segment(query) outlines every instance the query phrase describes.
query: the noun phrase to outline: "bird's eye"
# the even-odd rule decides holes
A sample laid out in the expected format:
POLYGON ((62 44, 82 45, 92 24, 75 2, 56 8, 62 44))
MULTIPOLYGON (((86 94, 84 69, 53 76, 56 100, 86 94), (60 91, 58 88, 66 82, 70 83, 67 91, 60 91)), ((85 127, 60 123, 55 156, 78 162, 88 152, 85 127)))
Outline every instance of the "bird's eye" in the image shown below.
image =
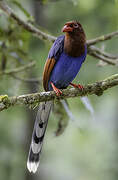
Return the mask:
POLYGON ((78 24, 74 24, 74 28, 78 28, 80 26, 78 24))
POLYGON ((73 24, 68 25, 71 27, 73 27, 73 24))

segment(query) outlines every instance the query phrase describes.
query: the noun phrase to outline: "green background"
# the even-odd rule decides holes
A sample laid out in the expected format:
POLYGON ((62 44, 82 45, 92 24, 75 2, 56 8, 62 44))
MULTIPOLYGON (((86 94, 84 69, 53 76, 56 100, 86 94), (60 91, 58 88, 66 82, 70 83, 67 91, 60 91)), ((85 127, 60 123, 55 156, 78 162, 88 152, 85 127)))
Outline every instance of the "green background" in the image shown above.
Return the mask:
MULTIPOLYGON (((0 179, 3 180, 9 179, 10 180, 31 180, 35 179, 46 180, 118 180, 118 98, 118 88, 116 87, 104 92, 103 96, 98 97, 94 95, 88 97, 94 109, 94 118, 91 114, 85 107, 79 98, 73 98, 68 100, 69 106, 72 112, 75 117, 75 121, 68 120, 68 125, 63 134, 58 137, 55 137, 54 132, 56 131, 59 117, 58 113, 52 113, 49 121, 40 162, 40 166, 36 175, 30 174, 27 169, 26 164, 32 129, 35 118, 35 112, 27 107, 19 106, 13 107, 0 113, 0 179), (82 131, 78 130, 81 126, 82 131)), ((9 0, 9 4, 19 16, 20 18, 36 24, 44 31, 56 36, 62 34, 61 29, 66 22, 72 20, 79 20, 83 26, 86 33, 87 39, 91 39, 101 35, 109 33, 118 29, 118 0, 46 0, 42 1, 34 0, 19 0, 15 1, 9 0)), ((21 28, 17 25, 0 11, 0 70, 2 72, 4 57, 6 60, 5 68, 8 69, 18 67, 27 63, 32 59, 37 62, 35 68, 17 74, 18 77, 26 79, 29 78, 36 78, 41 80, 43 69, 51 44, 47 41, 40 40, 21 28), (4 43, 5 47, 1 45, 4 43)), ((110 65, 99 67, 99 60, 87 55, 86 60, 81 69, 74 82, 79 82, 84 85, 90 83, 106 78, 111 75, 117 73, 118 68, 110 65)), ((26 83, 16 79, 9 75, 0 75, 0 94, 7 94, 10 96, 25 94, 42 90, 42 82, 38 86, 34 83, 26 83)), ((112 54, 118 54, 118 38, 112 38, 114 39, 98 44, 97 46, 112 54)))

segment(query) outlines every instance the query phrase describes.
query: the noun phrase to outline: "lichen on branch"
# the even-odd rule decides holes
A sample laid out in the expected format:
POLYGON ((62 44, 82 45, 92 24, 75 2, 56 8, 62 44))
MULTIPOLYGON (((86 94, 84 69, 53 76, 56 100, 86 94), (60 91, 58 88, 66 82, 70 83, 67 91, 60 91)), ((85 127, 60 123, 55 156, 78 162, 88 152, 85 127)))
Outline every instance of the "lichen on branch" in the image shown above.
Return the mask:
POLYGON ((30 94, 23 95, 11 97, 8 97, 8 95, 4 95, 0 96, 0 111, 7 109, 12 106, 18 105, 22 105, 33 106, 42 102, 58 99, 72 98, 77 97, 90 95, 94 94, 98 96, 102 95, 104 91, 108 89, 118 85, 118 74, 115 74, 101 81, 95 82, 96 83, 86 85, 83 90, 76 89, 74 88, 66 89, 62 91, 62 95, 59 97, 57 97, 55 93, 53 91, 49 92, 42 92, 30 94))
MULTIPOLYGON (((90 94, 102 95, 104 91, 108 89, 117 85, 118 85, 118 74, 114 74, 116 75, 111 76, 104 80, 96 82, 95 83, 86 85, 82 91, 77 89, 72 88, 70 89, 66 89, 62 91, 64 93, 59 97, 57 98, 56 94, 53 92, 41 92, 32 94, 28 94, 19 96, 9 97, 5 95, 0 96, 0 111, 7 109, 12 106, 19 105, 24 105, 31 106, 36 105, 41 102, 48 101, 56 99, 62 99, 76 97, 81 96, 92 95, 90 94)), ((23 20, 12 10, 4 0, 0 0, 0 9, 2 9, 5 14, 12 19, 20 26, 29 32, 33 35, 43 40, 47 40, 53 42, 56 38, 56 37, 42 31, 30 23, 23 20)), ((118 57, 109 53, 107 53, 100 49, 92 45, 94 45, 100 42, 102 42, 110 39, 114 37, 118 36, 118 30, 114 32, 110 33, 87 41, 88 53, 90 55, 97 58, 98 59, 100 59, 108 64, 114 65, 118 65, 118 57)), ((32 64, 31 62, 31 64, 21 67, 15 69, 7 70, 0 72, 2 74, 11 74, 9 75, 22 71, 29 68, 34 65, 34 63, 32 64)), ((28 82, 30 81, 28 80, 24 80, 28 82)), ((21 81, 23 79, 21 78, 20 78, 21 81)), ((17 76, 16 78, 19 79, 17 76)))

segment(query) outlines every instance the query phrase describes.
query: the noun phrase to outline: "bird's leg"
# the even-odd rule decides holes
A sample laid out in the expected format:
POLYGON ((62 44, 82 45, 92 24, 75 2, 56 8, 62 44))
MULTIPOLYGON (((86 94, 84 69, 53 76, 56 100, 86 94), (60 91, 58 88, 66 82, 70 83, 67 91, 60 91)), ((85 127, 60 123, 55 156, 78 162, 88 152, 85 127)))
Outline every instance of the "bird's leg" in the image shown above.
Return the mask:
POLYGON ((60 91, 51 81, 51 85, 53 89, 57 96, 60 96, 62 93, 61 89, 60 91))
POLYGON ((70 85, 71 85, 75 88, 80 88, 78 89, 83 90, 84 87, 82 85, 78 84, 76 84, 70 83, 70 85))

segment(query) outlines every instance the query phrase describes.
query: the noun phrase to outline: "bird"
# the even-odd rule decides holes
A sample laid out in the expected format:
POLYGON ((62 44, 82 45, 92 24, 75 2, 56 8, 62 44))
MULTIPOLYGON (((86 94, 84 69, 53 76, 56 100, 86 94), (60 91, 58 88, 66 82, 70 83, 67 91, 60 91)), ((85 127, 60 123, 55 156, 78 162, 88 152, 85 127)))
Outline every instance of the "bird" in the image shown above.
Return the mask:
MULTIPOLYGON (((73 84, 72 82, 80 70, 81 67, 86 58, 87 54, 87 51, 86 36, 83 28, 79 21, 68 21, 70 22, 66 22, 62 29, 62 32, 66 34, 60 35, 55 41, 52 46, 50 50, 44 67, 43 76, 43 86, 45 91, 54 91, 58 97, 62 95, 62 89, 66 88, 70 85, 76 88, 83 89, 83 86, 79 84, 73 84)), ((50 113, 51 109, 52 109, 53 103, 52 101, 47 101, 40 104, 37 114, 34 126, 31 143, 27 162, 27 167, 29 171, 30 172, 35 173, 37 170, 39 165, 41 152, 42 150, 43 142, 50 113)))

